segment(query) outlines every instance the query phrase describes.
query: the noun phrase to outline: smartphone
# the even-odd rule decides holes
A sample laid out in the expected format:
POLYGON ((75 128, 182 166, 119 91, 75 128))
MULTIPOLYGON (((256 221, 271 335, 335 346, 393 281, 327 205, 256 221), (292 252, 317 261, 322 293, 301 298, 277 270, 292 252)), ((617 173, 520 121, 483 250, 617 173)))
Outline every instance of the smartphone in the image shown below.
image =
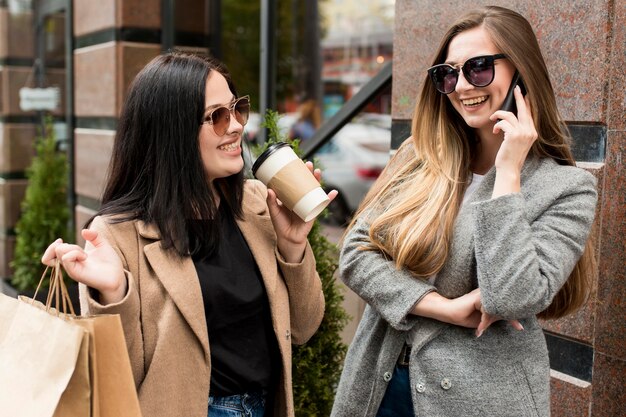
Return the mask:
POLYGON ((512 81, 502 105, 500 110, 509 111, 513 113, 517 116, 517 111, 514 94, 514 87, 519 84, 522 95, 525 96, 526 94, 526 90, 520 75, 519 72, 516 71, 513 77, 512 81))

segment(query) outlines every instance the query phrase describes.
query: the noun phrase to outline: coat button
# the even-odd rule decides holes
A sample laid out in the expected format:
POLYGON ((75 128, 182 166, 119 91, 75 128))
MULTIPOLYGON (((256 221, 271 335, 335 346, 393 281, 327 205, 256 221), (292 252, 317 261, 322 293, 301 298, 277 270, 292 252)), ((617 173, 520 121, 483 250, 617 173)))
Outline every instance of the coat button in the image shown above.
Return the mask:
POLYGON ((290 330, 286 330, 285 336, 288 341, 290 338, 290 330))
POLYGON ((451 387, 451 382, 448 378, 444 378, 441 382, 441 387, 445 390, 449 390, 451 387))
POLYGON ((392 378, 392 374, 389 372, 385 372, 383 375, 383 379, 385 382, 389 382, 392 378))
POLYGON ((418 393, 422 393, 425 392, 426 389, 424 384, 422 383, 417 383, 416 386, 416 390, 418 393))

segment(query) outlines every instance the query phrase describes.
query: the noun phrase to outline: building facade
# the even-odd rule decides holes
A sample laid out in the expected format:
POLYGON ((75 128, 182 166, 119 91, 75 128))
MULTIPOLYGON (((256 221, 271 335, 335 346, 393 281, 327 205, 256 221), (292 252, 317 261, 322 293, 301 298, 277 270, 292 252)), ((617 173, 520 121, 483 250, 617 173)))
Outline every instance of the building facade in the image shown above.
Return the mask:
MULTIPOLYGON (((423 74, 445 28, 459 15, 473 6, 496 3, 516 9, 529 18, 538 35, 555 86, 560 109, 574 137, 577 161, 598 178, 599 198, 595 231, 599 268, 593 296, 581 311, 570 317, 544 323, 551 356, 552 372, 552 416, 626 416, 626 366, 624 312, 626 289, 624 237, 626 233, 626 193, 624 161, 626 146, 625 90, 626 44, 626 1, 584 0, 564 3, 560 1, 430 1, 396 0, 393 32, 377 30, 384 24, 375 22, 367 28, 357 28, 350 36, 328 33, 322 50, 328 65, 324 76, 328 82, 339 81, 357 90, 366 80, 360 74, 376 70, 376 60, 389 61, 393 49, 392 126, 392 147, 397 147, 409 134, 412 111, 423 74)), ((99 206, 119 113, 128 85, 139 70, 153 57, 174 46, 184 49, 207 52, 219 33, 212 34, 215 0, 97 0, 0 0, 0 284, 12 274, 9 265, 15 245, 15 228, 26 186, 25 171, 31 161, 40 114, 20 109, 19 90, 27 86, 58 86, 61 92, 59 107, 52 113, 61 139, 68 149, 71 161, 71 202, 77 231, 99 206), (162 8, 172 6, 173 14, 162 8)), ((329 2, 348 18, 354 5, 363 7, 370 2, 344 1, 329 2)), ((383 18, 392 2, 388 0, 380 12, 383 18)))

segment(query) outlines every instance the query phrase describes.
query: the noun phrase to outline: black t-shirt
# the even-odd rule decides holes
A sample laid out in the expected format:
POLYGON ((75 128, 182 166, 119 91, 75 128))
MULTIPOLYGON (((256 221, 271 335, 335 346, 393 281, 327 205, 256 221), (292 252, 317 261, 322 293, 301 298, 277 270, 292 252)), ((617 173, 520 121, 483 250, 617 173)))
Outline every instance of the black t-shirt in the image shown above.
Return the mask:
POLYGON ((232 215, 224 210, 220 210, 220 230, 221 236, 219 250, 212 256, 204 258, 200 255, 192 256, 199 279, 204 303, 211 355, 211 394, 218 396, 229 396, 262 389, 272 392, 281 366, 279 352, 272 324, 268 298, 258 267, 232 215))

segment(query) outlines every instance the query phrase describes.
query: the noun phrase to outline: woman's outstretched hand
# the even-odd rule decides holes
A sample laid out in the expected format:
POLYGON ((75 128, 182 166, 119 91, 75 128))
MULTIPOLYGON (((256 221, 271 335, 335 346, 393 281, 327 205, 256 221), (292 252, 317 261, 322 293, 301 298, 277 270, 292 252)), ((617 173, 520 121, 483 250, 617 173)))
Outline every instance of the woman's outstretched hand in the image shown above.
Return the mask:
POLYGON ((115 251, 106 240, 93 230, 83 229, 81 234, 87 242, 85 249, 77 245, 65 243, 59 238, 48 246, 42 258, 42 263, 49 266, 53 266, 56 259, 60 260, 65 270, 72 279, 98 291, 100 295, 100 303, 104 305, 118 302, 123 299, 127 291, 127 282, 124 272, 122 262, 115 251))
MULTIPOLYGON (((302 260, 306 246, 307 237, 314 223, 315 219, 305 222, 301 219, 293 212, 287 209, 277 197, 273 190, 268 189, 267 202, 271 219, 277 236, 277 245, 279 251, 287 263, 298 263, 302 260)), ((310 161, 305 164, 319 182, 321 178, 321 170, 313 168, 313 164, 310 161)), ((332 190, 328 195, 331 201, 339 194, 336 190, 332 190)))

